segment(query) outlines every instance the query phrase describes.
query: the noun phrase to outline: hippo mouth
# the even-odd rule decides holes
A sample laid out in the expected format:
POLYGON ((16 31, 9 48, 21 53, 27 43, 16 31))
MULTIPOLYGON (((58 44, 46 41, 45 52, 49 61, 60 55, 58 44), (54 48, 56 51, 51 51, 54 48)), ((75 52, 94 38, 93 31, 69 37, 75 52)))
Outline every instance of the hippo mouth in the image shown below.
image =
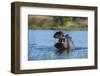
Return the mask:
POLYGON ((54 46, 58 49, 64 49, 64 47, 62 43, 56 43, 54 46))

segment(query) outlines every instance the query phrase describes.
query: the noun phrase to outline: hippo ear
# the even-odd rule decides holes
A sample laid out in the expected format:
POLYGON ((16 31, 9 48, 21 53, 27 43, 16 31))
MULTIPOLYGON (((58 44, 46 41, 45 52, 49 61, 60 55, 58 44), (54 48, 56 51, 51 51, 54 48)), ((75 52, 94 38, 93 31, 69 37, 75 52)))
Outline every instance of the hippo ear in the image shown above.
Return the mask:
POLYGON ((54 33, 53 37, 56 38, 56 35, 54 33))
POLYGON ((57 38, 57 36, 58 32, 56 32, 53 37, 56 38, 57 38))
POLYGON ((55 33, 53 37, 56 38, 57 38, 57 35, 55 33))
POLYGON ((65 37, 71 39, 73 38, 67 34, 66 33, 65 37))

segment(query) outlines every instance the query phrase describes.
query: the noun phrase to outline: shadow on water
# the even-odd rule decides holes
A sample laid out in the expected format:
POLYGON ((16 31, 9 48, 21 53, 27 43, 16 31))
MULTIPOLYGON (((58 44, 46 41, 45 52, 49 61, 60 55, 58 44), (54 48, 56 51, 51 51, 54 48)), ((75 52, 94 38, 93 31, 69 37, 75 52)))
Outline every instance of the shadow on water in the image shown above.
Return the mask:
POLYGON ((81 50, 85 50, 89 48, 85 47, 76 47, 76 48, 72 50, 64 49, 58 49, 56 50, 56 54, 60 55, 64 52, 66 52, 68 54, 73 51, 81 50))
POLYGON ((82 50, 89 49, 87 47, 77 47, 73 50, 82 50))
MULTIPOLYGON (((76 47, 76 48, 72 50, 64 49, 56 49, 56 51, 63 53, 64 51, 71 52, 69 51, 80 50, 84 50, 89 48, 85 47, 76 47)), ((35 47, 38 47, 40 49, 47 49, 45 48, 51 49, 51 47, 53 51, 53 47, 43 46, 39 46, 35 44, 30 44, 29 47, 31 49, 35 47)))
POLYGON ((64 49, 57 49, 51 46, 52 47, 46 46, 38 46, 35 44, 31 44, 29 48, 31 50, 34 48, 40 49, 41 51, 45 50, 50 51, 56 51, 54 52, 58 55, 60 55, 65 52, 68 54, 73 51, 81 50, 85 50, 89 48, 85 47, 76 47, 76 48, 72 50, 64 49))
POLYGON ((62 53, 66 51, 68 55, 70 51, 71 50, 61 49, 57 49, 56 52, 57 55, 61 55, 62 53))

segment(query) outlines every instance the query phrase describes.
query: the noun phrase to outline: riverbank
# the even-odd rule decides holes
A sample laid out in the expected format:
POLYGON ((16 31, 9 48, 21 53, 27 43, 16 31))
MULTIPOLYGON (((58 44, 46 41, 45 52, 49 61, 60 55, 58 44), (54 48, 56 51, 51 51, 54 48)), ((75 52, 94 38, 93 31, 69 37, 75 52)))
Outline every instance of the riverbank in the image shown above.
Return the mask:
POLYGON ((44 26, 40 27, 42 26, 38 27, 40 26, 33 26, 28 28, 30 29, 33 30, 31 29, 36 30, 65 30, 69 31, 73 30, 86 31, 89 29, 86 27, 59 27, 61 26, 57 27, 44 26))

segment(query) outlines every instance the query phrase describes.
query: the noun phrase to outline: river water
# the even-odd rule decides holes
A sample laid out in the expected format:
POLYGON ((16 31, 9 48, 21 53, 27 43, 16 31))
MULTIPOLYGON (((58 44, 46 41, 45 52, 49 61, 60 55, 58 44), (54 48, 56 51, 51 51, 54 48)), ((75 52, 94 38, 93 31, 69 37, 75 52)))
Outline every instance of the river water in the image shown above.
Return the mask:
POLYGON ((78 59, 87 58, 88 56, 88 32, 86 31, 67 31, 61 30, 62 31, 66 34, 68 34, 72 37, 72 41, 73 40, 75 45, 75 49, 71 51, 65 50, 61 51, 60 49, 60 51, 54 47, 55 41, 55 39, 53 37, 54 33, 60 30, 30 30, 29 29, 28 36, 28 59, 29 61, 34 60, 48 60, 63 59, 78 59))

